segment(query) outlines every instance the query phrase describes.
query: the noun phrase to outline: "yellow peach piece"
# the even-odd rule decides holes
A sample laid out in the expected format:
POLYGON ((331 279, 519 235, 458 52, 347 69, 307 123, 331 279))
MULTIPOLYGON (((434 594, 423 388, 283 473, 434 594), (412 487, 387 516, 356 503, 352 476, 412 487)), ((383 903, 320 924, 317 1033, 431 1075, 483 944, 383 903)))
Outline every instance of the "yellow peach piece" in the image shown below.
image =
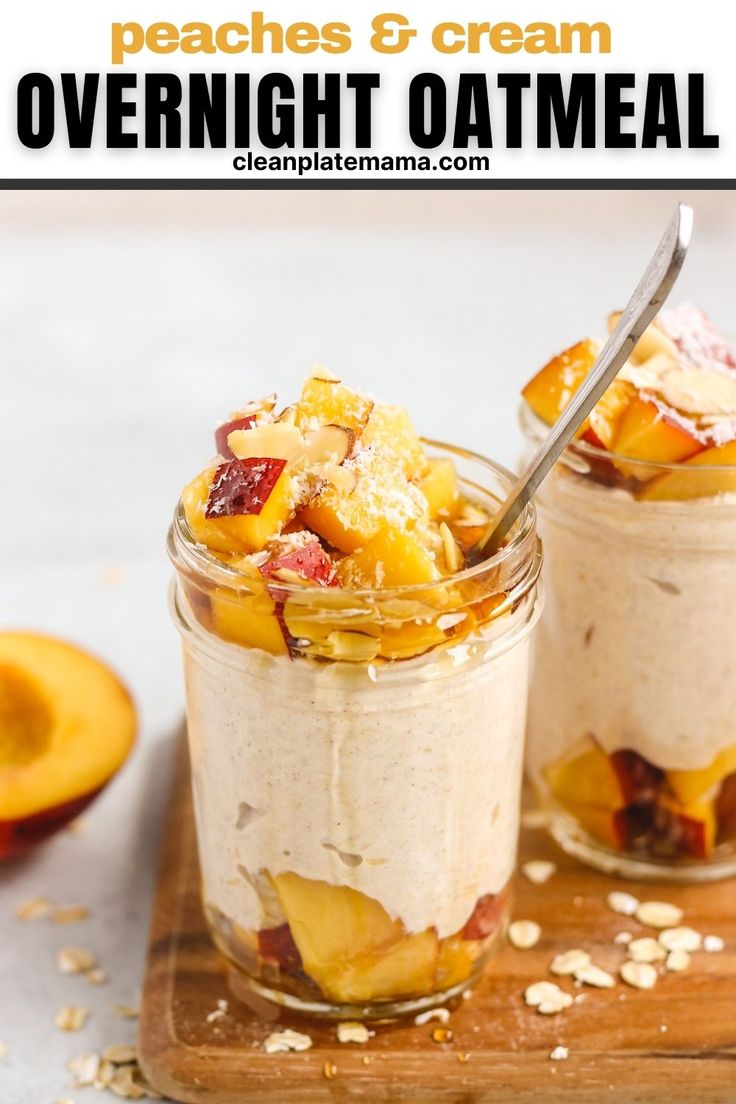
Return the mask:
POLYGON ((378 901, 348 886, 335 886, 321 880, 305 878, 291 871, 271 877, 282 909, 301 955, 305 970, 320 984, 322 977, 343 967, 354 960, 399 943, 405 933, 401 921, 393 920, 378 901))
MULTIPOLYGON (((626 406, 620 417, 613 437, 612 450, 620 455, 633 460, 642 460, 663 463, 679 462, 688 459, 704 447, 686 428, 667 418, 655 403, 636 394, 626 406)), ((639 479, 647 478, 647 474, 640 468, 631 471, 639 479)))
POLYGON ((618 777, 607 755, 599 747, 593 746, 572 757, 565 758, 546 767, 544 773, 553 795, 566 809, 572 804, 593 806, 613 812, 625 804, 618 777))
POLYGON ((645 500, 683 500, 707 497, 736 492, 736 441, 731 441, 723 445, 706 449, 689 458, 678 470, 666 473, 650 481, 638 493, 638 497, 645 500), (712 464, 715 468, 721 466, 722 470, 701 470, 712 464))
POLYGON ((608 388, 590 413, 589 418, 590 427, 601 445, 610 451, 621 418, 628 405, 636 395, 636 389, 630 382, 616 378, 608 388))
POLYGON ((406 481, 402 473, 397 473, 390 459, 367 450, 344 466, 345 470, 355 472, 355 485, 346 493, 334 486, 328 485, 302 509, 300 517, 304 524, 342 552, 350 553, 366 545, 390 519, 389 523, 395 527, 412 527, 426 512, 426 501, 417 487, 406 481))
POLYGON ((548 424, 554 423, 568 404, 595 361, 599 348, 598 342, 586 338, 567 349, 547 363, 527 384, 522 391, 523 396, 535 414, 548 424))
POLYGON ((215 465, 198 474, 182 491, 182 502, 187 522, 193 535, 198 542, 213 550, 223 552, 253 552, 262 550, 267 542, 278 535, 294 514, 292 482, 288 466, 283 469, 258 514, 240 514, 206 518, 206 511, 211 486, 218 470, 215 465))
POLYGON ((326 971, 319 981, 322 990, 329 999, 341 1002, 361 1002, 425 994, 434 990, 438 950, 435 932, 431 930, 405 936, 396 944, 355 958, 341 968, 326 971))
POLYGON ((260 594, 237 594, 224 588, 217 588, 210 596, 212 627, 217 634, 228 641, 248 647, 258 648, 276 655, 286 654, 288 649, 277 615, 276 604, 265 590, 260 594))
POLYGON ((446 519, 454 516, 460 503, 460 490, 454 462, 449 458, 431 458, 428 462, 428 472, 421 480, 419 486, 427 500, 431 519, 441 518, 446 519))
POLYGON ((689 804, 697 801, 721 783, 726 776, 736 772, 736 745, 732 745, 719 753, 707 767, 694 770, 670 770, 666 772, 668 783, 679 801, 685 804, 689 804))
POLYGON ((366 446, 373 446, 375 450, 384 454, 389 453, 395 456, 402 465, 406 478, 413 479, 421 475, 427 468, 427 459, 419 436, 414 428, 406 408, 378 402, 373 408, 362 436, 361 443, 366 446))
POLYGON ((337 574, 343 584, 355 587, 390 587, 433 582, 440 578, 440 572, 430 551, 423 545, 415 531, 385 527, 359 549, 347 556, 338 564, 337 574))
POLYGON ((458 935, 440 939, 436 970, 436 981, 435 988, 440 990, 449 989, 466 981, 472 973, 479 950, 478 942, 463 939, 458 935))
POLYGON ((322 379, 315 375, 306 380, 299 400, 296 407, 296 425, 303 431, 312 429, 319 425, 333 424, 350 428, 358 438, 365 428, 374 405, 372 400, 352 390, 335 379, 322 379))

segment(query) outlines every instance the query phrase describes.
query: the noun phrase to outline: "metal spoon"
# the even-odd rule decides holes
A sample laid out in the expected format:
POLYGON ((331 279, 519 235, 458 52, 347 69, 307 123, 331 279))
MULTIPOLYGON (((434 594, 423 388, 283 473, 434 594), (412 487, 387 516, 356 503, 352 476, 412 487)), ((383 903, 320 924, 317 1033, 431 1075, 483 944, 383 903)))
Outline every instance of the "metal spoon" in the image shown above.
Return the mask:
POLYGON ((559 417, 525 470, 515 483, 476 547, 473 558, 477 562, 481 555, 485 557, 496 551, 509 531, 590 412, 631 354, 643 332, 660 310, 680 273, 691 237, 693 221, 693 209, 683 204, 679 204, 644 274, 603 349, 570 403, 559 417))

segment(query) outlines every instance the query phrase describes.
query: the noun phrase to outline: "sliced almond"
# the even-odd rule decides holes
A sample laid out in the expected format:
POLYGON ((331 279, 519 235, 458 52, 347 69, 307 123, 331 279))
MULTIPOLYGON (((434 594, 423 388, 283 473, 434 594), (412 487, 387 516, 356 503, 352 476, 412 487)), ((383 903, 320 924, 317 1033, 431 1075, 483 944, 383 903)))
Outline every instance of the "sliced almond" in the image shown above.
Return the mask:
POLYGON ((297 408, 296 404, 291 404, 284 408, 277 416, 275 420, 279 423, 284 423, 292 425, 296 424, 297 408))
POLYGON ((377 638, 365 633, 346 631, 334 631, 327 636, 326 643, 331 655, 334 659, 350 662, 364 662, 374 659, 380 651, 380 642, 377 638))
POLYGON ((314 364, 311 369, 307 378, 317 380, 328 383, 340 383, 341 379, 331 372, 325 366, 318 364, 314 364))
POLYGON ((320 427, 311 434, 304 445, 303 454, 309 464, 331 462, 340 464, 352 453, 355 443, 355 433, 351 428, 333 424, 327 424, 320 427))
POLYGON ((272 411, 276 404, 277 397, 276 393, 272 393, 262 398, 250 401, 241 408, 231 414, 228 421, 232 421, 237 419, 246 417, 264 412, 269 413, 272 411))
POLYGON ((297 427, 284 422, 272 422, 247 429, 235 430, 229 434, 227 440, 228 446, 236 458, 241 459, 264 457, 289 461, 300 452, 303 443, 301 433, 297 427))
POLYGON ((439 530, 442 541, 446 565, 448 570, 451 574, 455 574, 460 571, 463 565, 463 555, 449 527, 446 522, 441 522, 439 526, 439 530))
POLYGON ((328 463, 315 466, 312 473, 317 479, 330 484, 343 496, 350 495, 358 483, 358 474, 354 469, 345 467, 336 463, 328 463))

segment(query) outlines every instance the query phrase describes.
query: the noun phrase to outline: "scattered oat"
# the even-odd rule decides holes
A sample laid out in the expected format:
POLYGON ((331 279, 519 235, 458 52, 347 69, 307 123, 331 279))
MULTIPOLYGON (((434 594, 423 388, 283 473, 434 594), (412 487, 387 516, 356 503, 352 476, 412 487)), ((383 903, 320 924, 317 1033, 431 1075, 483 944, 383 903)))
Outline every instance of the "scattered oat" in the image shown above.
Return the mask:
POLYGON ((362 1056, 362 1061, 363 1065, 367 1066, 371 1064, 372 1060, 370 1056, 366 1055, 362 1056))
POLYGON ((27 900, 18 905, 16 909, 16 917, 21 920, 28 921, 45 918, 49 916, 53 907, 51 902, 47 897, 39 896, 34 898, 27 900))
POLYGON ((692 952, 700 950, 703 941, 700 933, 689 927, 681 926, 673 928, 668 928, 661 931, 658 937, 658 942, 668 951, 679 951, 692 952))
POLYGON ((465 1064, 470 1060, 471 1054, 470 1052, 457 1052, 457 1058, 460 1063, 465 1064))
POLYGON ((607 903, 609 908, 613 911, 621 915, 630 916, 635 915, 639 906, 639 901, 632 895, 628 893, 619 891, 613 891, 607 895, 607 903))
POLYGON ((620 968, 620 974, 623 980, 629 985, 635 988, 642 989, 652 989, 657 980, 657 973, 654 966, 649 963, 629 960, 622 964, 620 968))
POLYGON ((220 1019, 224 1018, 226 1014, 224 1010, 220 1008, 216 1008, 218 1009, 213 1010, 206 1015, 205 1019, 207 1023, 212 1023, 220 1019))
POLYGON ((7 1052, 7 1048, 5 1043, 0 1040, 0 1060, 5 1056, 7 1052))
POLYGON ((90 951, 84 948, 73 946, 69 946, 59 950, 56 957, 57 969, 64 974, 77 974, 89 972, 96 966, 96 958, 90 951))
POLYGON ((108 1086, 110 1091, 115 1095, 121 1098, 126 1099, 140 1100, 148 1095, 145 1089, 135 1080, 133 1067, 129 1066, 122 1066, 116 1070, 108 1086))
POLYGON ((661 1024, 659 1029, 661 1033, 667 1033, 668 1029, 668 1025, 663 1023, 664 1024, 661 1024))
POLYGON ((129 1044, 114 1044, 106 1049, 102 1055, 103 1060, 109 1061, 115 1065, 122 1065, 132 1063, 137 1061, 137 1051, 135 1047, 129 1044))
POLYGON ((82 1028, 88 1019, 89 1013, 88 1009, 82 1006, 68 1005, 64 1005, 57 1012, 55 1018, 56 1025, 60 1030, 68 1032, 76 1031, 82 1028))
POLYGON ((115 1065, 109 1060, 101 1060, 99 1066, 98 1072, 94 1082, 94 1087, 101 1089, 107 1088, 111 1083, 115 1077, 116 1069, 115 1065))
POLYGON ((714 935, 706 935, 703 939, 703 950, 708 953, 718 953, 723 951, 725 946, 724 940, 720 936, 714 935))
POLYGON ((587 966, 591 963, 591 958, 588 953, 580 949, 574 949, 555 955, 551 963, 549 968, 552 973, 558 976, 562 976, 573 975, 579 970, 587 966))
POLYGON ((462 999, 467 1001, 472 997, 473 993, 471 989, 465 989, 462 994, 462 999))
POLYGON ((686 970, 690 966, 691 960, 690 954, 685 949, 675 949, 668 953, 665 964, 668 971, 675 972, 680 972, 686 970))
POLYGON ((573 1001, 572 996, 562 990, 554 983, 542 981, 528 985, 524 993, 524 998, 527 1005, 537 1008, 540 1013, 546 1015, 555 1014, 570 1006, 573 1001))
POLYGON ((558 1045, 550 1052, 549 1057, 551 1061, 558 1061, 567 1059, 569 1055, 569 1049, 564 1046, 558 1045))
POLYGON ((139 1011, 136 1007, 119 1003, 114 1005, 113 1010, 116 1016, 122 1019, 137 1019, 139 1016, 139 1011))
POLYGON ((574 895, 572 902, 575 907, 580 907, 584 904, 584 900, 583 896, 579 895, 574 895))
POLYGON ((105 984, 108 980, 108 976, 105 971, 99 968, 95 968, 88 971, 85 976, 88 983, 97 986, 105 984))
POLYGON ((613 942, 617 945, 629 945, 633 939, 633 934, 628 931, 620 931, 614 938, 613 942))
POLYGON ((71 906, 65 908, 55 909, 51 914, 51 919, 54 923, 64 925, 78 923, 87 919, 89 915, 89 909, 84 906, 71 906))
POLYGON ((338 1024, 336 1030, 337 1038, 340 1043, 351 1043, 364 1044, 368 1042, 370 1038, 374 1036, 375 1032, 370 1031, 365 1024, 358 1022, 343 1022, 338 1024))
POLYGON ((539 924, 533 921, 523 919, 512 922, 509 926, 507 934, 509 940, 516 949, 530 949, 536 945, 541 935, 541 928, 539 924))
POLYGON ((87 829, 89 821, 87 817, 80 815, 70 822, 65 829, 68 834, 75 836, 81 836, 87 829))
POLYGON ((548 815, 544 810, 538 809, 530 809, 522 812, 521 819, 521 823, 522 827, 530 830, 540 830, 546 828, 548 821, 548 815))
POLYGON ((336 1065, 332 1061, 326 1060, 323 1066, 323 1074, 326 1079, 331 1080, 337 1075, 338 1070, 336 1065))
POLYGON ((444 1008, 432 1008, 415 1016, 414 1021, 416 1025, 421 1026, 435 1019, 445 1024, 449 1021, 450 1013, 448 1009, 444 1008))
POLYGON ((453 1038, 453 1032, 451 1029, 444 1027, 437 1027, 432 1032, 431 1038, 434 1042, 439 1044, 451 1042, 453 1038))
POLYGON ((647 901, 639 904, 635 914, 638 921, 647 926, 664 929, 674 927, 680 924, 683 914, 682 909, 667 902, 653 901, 647 901))
POLYGON ((555 863, 545 860, 532 860, 523 864, 521 868, 523 874, 535 885, 541 885, 546 883, 556 872, 557 868, 555 863))
POLYGON ((582 967, 574 972, 574 977, 577 982, 597 988, 613 988, 615 984, 615 979, 605 970, 591 963, 582 967))
POLYGON ((286 1029, 280 1032, 275 1032, 268 1036, 263 1044, 263 1049, 270 1054, 291 1051, 305 1051, 311 1048, 313 1042, 310 1036, 290 1029, 286 1029))
POLYGON ((666 956, 666 951, 658 941, 651 937, 642 937, 631 940, 627 947, 627 953, 633 961, 641 963, 653 963, 663 961, 666 956))
POLYGON ((74 1075, 75 1079, 72 1088, 91 1086, 97 1078, 100 1064, 100 1059, 98 1055, 94 1054, 84 1054, 73 1058, 67 1063, 67 1067, 74 1075))

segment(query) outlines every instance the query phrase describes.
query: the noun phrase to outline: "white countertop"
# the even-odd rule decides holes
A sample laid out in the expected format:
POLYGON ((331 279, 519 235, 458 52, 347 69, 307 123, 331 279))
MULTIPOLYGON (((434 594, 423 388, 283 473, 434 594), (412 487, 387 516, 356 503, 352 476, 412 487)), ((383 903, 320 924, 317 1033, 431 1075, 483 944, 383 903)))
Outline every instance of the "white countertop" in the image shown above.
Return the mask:
MULTIPOLYGON (((115 1018, 114 1003, 136 1003, 141 977, 171 745, 183 709, 178 642, 168 615, 165 531, 179 488, 212 452, 210 429, 227 411, 276 386, 286 400, 315 359, 385 399, 406 403, 425 434, 460 442, 513 466, 520 446, 515 417, 518 388, 549 356, 597 327, 631 289, 676 197, 671 193, 232 193, 4 194, 0 197, 0 558, 1 624, 53 632, 88 647, 114 664, 133 691, 140 708, 141 738, 130 763, 91 810, 84 835, 61 834, 29 858, 0 866, 0 1038, 8 1050, 0 1062, 0 1104, 49 1104, 68 1096, 78 1104, 100 1104, 113 1098, 90 1089, 70 1091, 66 1060, 133 1037, 136 1025, 115 1018), (90 919, 74 928, 15 920, 15 906, 36 894, 91 908, 90 919), (99 989, 56 972, 55 951, 71 942, 94 950, 110 981, 99 989), (91 1019, 76 1035, 55 1028, 54 1012, 65 1002, 88 1005, 91 1019)), ((727 329, 735 290, 736 198, 733 193, 696 195, 698 236, 677 297, 696 299, 727 329)))

